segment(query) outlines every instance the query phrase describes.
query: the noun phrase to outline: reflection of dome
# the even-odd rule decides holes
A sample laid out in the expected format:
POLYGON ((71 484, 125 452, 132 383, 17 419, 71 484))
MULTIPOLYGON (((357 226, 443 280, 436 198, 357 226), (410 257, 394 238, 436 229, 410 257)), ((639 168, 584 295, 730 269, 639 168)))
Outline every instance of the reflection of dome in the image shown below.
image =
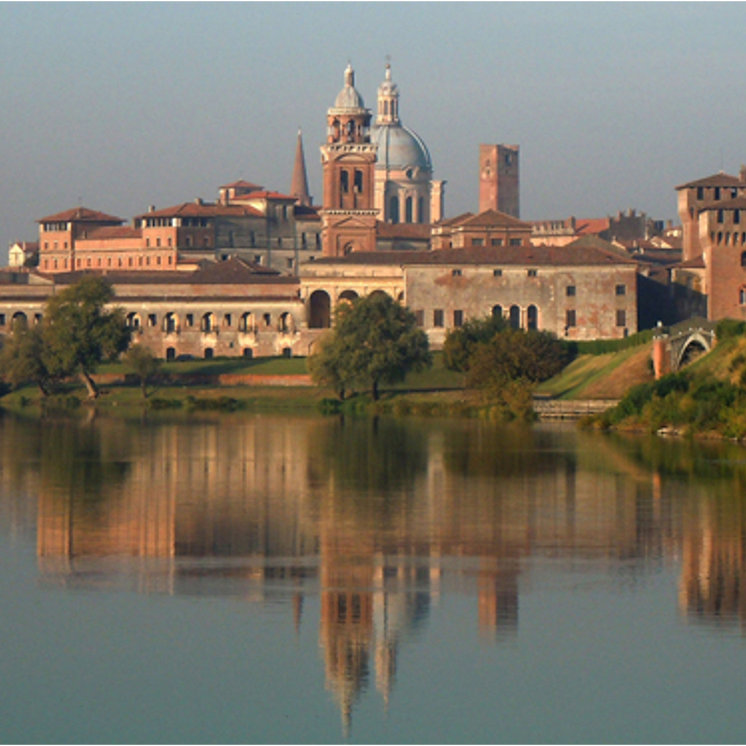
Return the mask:
POLYGON ((400 124, 388 124, 386 125, 374 125, 371 129, 371 142, 377 144, 377 168, 404 170, 411 167, 429 171, 433 170, 429 152, 424 142, 415 132, 400 124))
POLYGON ((345 71, 345 84, 343 88, 336 97, 333 109, 364 109, 364 102, 362 97, 354 86, 354 71, 349 63, 345 71))

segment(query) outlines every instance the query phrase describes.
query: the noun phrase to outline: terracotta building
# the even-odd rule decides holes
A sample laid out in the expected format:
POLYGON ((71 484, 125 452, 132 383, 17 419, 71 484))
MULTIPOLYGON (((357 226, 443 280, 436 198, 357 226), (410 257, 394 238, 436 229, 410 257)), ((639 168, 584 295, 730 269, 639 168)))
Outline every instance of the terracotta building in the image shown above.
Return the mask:
POLYGON ((519 145, 492 145, 482 144, 479 148, 479 212, 493 210, 508 214, 516 218, 520 218, 519 181, 519 145))

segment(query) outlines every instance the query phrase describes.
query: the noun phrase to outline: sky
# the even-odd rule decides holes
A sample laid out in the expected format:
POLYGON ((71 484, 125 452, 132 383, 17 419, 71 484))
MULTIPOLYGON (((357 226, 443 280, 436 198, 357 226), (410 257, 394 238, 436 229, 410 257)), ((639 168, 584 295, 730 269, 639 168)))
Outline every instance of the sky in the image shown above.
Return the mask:
POLYGON ((746 47, 739 40, 746 23, 746 3, 449 3, 445 2, 307 3, 0 3, 0 112, 0 150, 3 198, 0 203, 0 263, 5 264, 11 241, 38 239, 36 220, 81 204, 131 221, 133 215, 195 199, 215 200, 219 186, 242 178, 281 192, 289 192, 298 127, 302 129, 310 189, 316 203, 321 201, 320 145, 325 138, 325 114, 341 88, 348 61, 356 71, 356 87, 372 110, 387 57, 400 91, 400 119, 428 143, 436 179, 446 179, 445 216, 478 210, 478 150, 480 142, 520 145, 521 218, 529 220, 607 216, 632 207, 657 219, 677 219, 675 185, 724 170, 735 175, 746 158, 742 116, 746 69, 746 47))

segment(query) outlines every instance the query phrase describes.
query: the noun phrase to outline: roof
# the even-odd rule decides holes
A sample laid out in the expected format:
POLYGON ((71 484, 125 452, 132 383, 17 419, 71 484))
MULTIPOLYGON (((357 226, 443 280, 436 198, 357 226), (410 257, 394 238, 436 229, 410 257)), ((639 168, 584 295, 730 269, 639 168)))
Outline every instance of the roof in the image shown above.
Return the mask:
POLYGON ((607 216, 606 218, 596 218, 584 219, 582 218, 576 219, 575 228, 576 235, 598 234, 610 228, 610 220, 607 216))
POLYGON ((632 259, 602 248, 582 244, 574 246, 579 241, 567 246, 475 247, 467 249, 447 249, 427 251, 398 251, 352 252, 344 257, 322 258, 315 261, 312 265, 343 263, 341 264, 402 265, 465 265, 470 264, 536 266, 630 265, 636 264, 632 259))
POLYGON ((36 223, 57 222, 98 222, 121 223, 125 221, 121 218, 80 206, 52 215, 38 219, 36 223))
POLYGON ((446 218, 436 222, 433 227, 446 227, 456 225, 475 214, 471 212, 466 212, 450 218, 446 218))
POLYGON ((679 268, 702 269, 707 268, 704 261, 703 254, 693 258, 679 263, 673 266, 679 268))
POLYGON ((296 201, 296 197, 291 195, 283 194, 278 192, 265 190, 258 190, 245 194, 237 195, 231 199, 235 201, 262 199, 267 199, 284 200, 294 202, 296 201))
POLYGON ((395 238, 418 239, 429 240, 431 236, 431 228, 430 224, 414 223, 391 223, 376 221, 376 235, 380 238, 395 238))
POLYGON ((204 262, 194 271, 174 270, 154 270, 113 271, 87 270, 52 274, 55 282, 63 285, 75 283, 84 277, 92 275, 103 276, 112 284, 207 284, 297 284, 297 278, 281 274, 275 270, 253 264, 235 257, 221 262, 204 262))
POLYGON ((490 209, 474 215, 467 213, 465 217, 457 222, 452 223, 453 229, 464 228, 517 227, 524 228, 530 230, 530 224, 508 214, 496 210, 490 209))
POLYGON ((262 190, 264 186, 256 184, 243 180, 239 180, 228 184, 222 185, 219 189, 236 188, 245 189, 253 191, 256 190, 262 190))
POLYGON ((246 205, 237 205, 233 204, 227 205, 213 203, 195 202, 184 202, 178 205, 148 212, 135 216, 136 220, 152 217, 197 217, 238 216, 263 216, 260 212, 246 205))
POLYGON ((675 187, 676 190, 695 187, 705 187, 709 186, 714 187, 730 187, 737 186, 746 187, 745 183, 741 181, 738 177, 727 174, 721 171, 719 173, 693 181, 685 183, 675 187))

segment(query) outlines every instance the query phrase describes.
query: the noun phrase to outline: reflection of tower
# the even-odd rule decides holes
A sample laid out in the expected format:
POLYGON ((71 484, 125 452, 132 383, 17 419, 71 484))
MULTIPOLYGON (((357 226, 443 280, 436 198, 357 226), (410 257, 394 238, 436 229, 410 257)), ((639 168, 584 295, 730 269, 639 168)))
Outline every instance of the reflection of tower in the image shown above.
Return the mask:
POLYGON ((354 71, 349 64, 345 71, 345 84, 327 115, 327 143, 321 147, 323 178, 322 238, 324 255, 329 256, 340 256, 355 251, 374 251, 376 240, 376 219, 377 211, 374 207, 374 168, 376 160, 376 146, 371 144, 369 128, 371 113, 364 105, 363 99, 354 87, 354 71))
POLYGON ((519 218, 519 145, 492 145, 481 144, 479 150, 479 211, 494 210, 519 218))
POLYGON ((500 558, 494 560, 494 567, 481 566, 478 576, 478 615, 480 632, 484 634, 490 633, 499 636, 516 633, 518 624, 518 586, 517 582, 518 568, 514 561, 500 558))
POLYGON ((326 530, 321 531, 321 599, 320 642, 325 652, 327 684, 336 696, 341 712, 343 724, 346 734, 350 727, 352 707, 360 692, 367 683, 369 672, 369 655, 373 634, 373 570, 370 553, 354 541, 345 541, 343 534, 334 532, 331 538, 326 530))

